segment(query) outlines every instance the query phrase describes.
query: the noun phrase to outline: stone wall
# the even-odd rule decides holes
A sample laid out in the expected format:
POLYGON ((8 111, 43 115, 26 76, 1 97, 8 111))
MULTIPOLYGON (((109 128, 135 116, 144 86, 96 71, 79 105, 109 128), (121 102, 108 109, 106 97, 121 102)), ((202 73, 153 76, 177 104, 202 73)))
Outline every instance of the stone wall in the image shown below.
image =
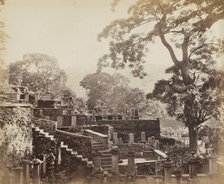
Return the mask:
POLYGON ((78 134, 65 131, 60 130, 56 130, 54 136, 61 141, 62 141, 75 151, 76 151, 80 154, 87 158, 90 158, 91 156, 92 145, 91 142, 91 137, 80 135, 78 135, 78 134))
POLYGON ((42 119, 33 117, 32 119, 32 123, 36 126, 37 126, 42 129, 46 132, 48 132, 52 134, 53 136, 55 129, 56 131, 57 126, 57 122, 45 119, 42 119))
POLYGON ((54 108, 35 108, 34 110, 33 108, 33 113, 34 117, 40 117, 41 115, 46 116, 50 116, 51 118, 51 120, 56 120, 57 116, 63 114, 63 109, 57 108, 58 109, 54 108), (42 110, 42 115, 41 113, 42 110))
POLYGON ((159 119, 155 120, 142 120, 138 119, 140 120, 107 120, 97 121, 98 126, 99 125, 103 125, 107 124, 113 127, 115 132, 118 132, 118 137, 121 138, 122 138, 123 142, 128 142, 128 134, 130 133, 134 133, 134 141, 136 142, 140 142, 141 140, 141 132, 145 132, 146 139, 149 137, 153 136, 157 139, 161 138, 160 137, 160 123, 159 119))

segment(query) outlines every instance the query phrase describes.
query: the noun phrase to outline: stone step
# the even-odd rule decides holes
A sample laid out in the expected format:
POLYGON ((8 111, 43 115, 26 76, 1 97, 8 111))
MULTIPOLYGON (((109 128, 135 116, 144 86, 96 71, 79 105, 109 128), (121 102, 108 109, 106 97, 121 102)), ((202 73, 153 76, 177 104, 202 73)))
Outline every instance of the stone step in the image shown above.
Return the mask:
POLYGON ((113 162, 112 161, 112 159, 109 159, 105 160, 101 159, 101 163, 113 162))
POLYGON ((92 145, 92 147, 105 147, 102 145, 92 145))
POLYGON ((93 146, 95 144, 104 144, 101 142, 92 142, 93 146))
POLYGON ((101 162, 101 166, 108 165, 112 165, 112 162, 101 162))
POLYGON ((104 149, 104 147, 102 146, 93 146, 92 149, 99 151, 105 150, 104 149))
POLYGON ((110 162, 111 163, 112 162, 111 158, 110 160, 102 160, 101 158, 101 163, 106 163, 110 162))
POLYGON ((101 167, 108 168, 112 167, 112 165, 110 164, 104 164, 106 165, 101 165, 101 167))
POLYGON ((101 157, 101 161, 111 161, 112 160, 111 157, 101 157))
POLYGON ((102 153, 101 158, 111 158, 112 156, 112 154, 103 154, 102 153))
POLYGON ((108 171, 112 170, 112 166, 110 165, 101 165, 102 169, 108 171))

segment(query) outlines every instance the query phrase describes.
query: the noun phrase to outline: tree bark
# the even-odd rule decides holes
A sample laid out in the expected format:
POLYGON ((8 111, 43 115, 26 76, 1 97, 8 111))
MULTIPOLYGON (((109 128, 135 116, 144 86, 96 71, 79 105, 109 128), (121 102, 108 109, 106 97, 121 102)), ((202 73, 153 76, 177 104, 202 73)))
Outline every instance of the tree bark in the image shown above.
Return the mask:
POLYGON ((179 64, 179 67, 181 71, 181 75, 184 83, 186 86, 192 84, 192 80, 189 75, 187 68, 186 64, 185 66, 184 63, 180 63, 182 64, 179 64))
POLYGON ((188 126, 189 134, 189 146, 190 150, 195 152, 196 154, 198 146, 197 143, 197 137, 198 139, 197 134, 197 127, 194 126, 194 125, 190 125, 188 126))

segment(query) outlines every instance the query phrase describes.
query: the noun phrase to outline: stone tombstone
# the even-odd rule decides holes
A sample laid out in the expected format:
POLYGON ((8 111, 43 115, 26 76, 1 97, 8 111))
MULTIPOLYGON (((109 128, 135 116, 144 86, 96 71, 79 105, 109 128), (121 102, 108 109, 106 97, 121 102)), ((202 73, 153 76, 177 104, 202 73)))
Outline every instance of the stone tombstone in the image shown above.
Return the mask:
POLYGON ((13 177, 14 175, 13 180, 13 184, 23 184, 23 167, 16 167, 12 169, 13 177))
POLYGON ((57 116, 57 126, 59 126, 59 127, 63 125, 63 120, 64 120, 63 116, 57 116))
POLYGON ((76 116, 71 116, 71 126, 77 127, 76 126, 76 116))
POLYGON ((134 142, 134 133, 129 133, 129 144, 133 144, 134 142))
POLYGON ((146 142, 146 133, 145 132, 141 132, 141 142, 144 143, 146 142))
POLYGON ((113 141, 116 145, 118 142, 118 133, 117 132, 113 132, 113 141))
POLYGON ((152 137, 148 137, 148 143, 149 147, 152 147, 153 145, 153 141, 152 137))
POLYGON ((154 144, 154 148, 157 149, 159 149, 159 140, 155 140, 154 144))
POLYGON ((209 174, 212 176, 216 175, 218 172, 218 168, 216 155, 214 154, 214 150, 211 155, 210 153, 209 160, 209 174))
POLYGON ((133 151, 129 151, 128 154, 128 162, 127 171, 127 175, 132 177, 136 175, 135 159, 135 152, 133 151))
POLYGON ((29 184, 30 182, 30 164, 33 163, 29 160, 23 160, 21 164, 22 164, 23 170, 23 183, 25 184, 29 184))

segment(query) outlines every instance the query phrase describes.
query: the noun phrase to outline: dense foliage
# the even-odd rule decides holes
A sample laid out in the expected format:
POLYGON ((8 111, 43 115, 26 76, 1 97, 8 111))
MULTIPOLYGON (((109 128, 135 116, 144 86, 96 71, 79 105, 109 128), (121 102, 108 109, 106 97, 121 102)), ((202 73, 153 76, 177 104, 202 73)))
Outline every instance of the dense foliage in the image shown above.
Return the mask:
POLYGON ((14 63, 10 63, 9 68, 9 83, 14 85, 18 85, 27 86, 31 91, 38 92, 42 95, 50 95, 52 98, 57 96, 61 93, 64 88, 65 90, 65 83, 67 79, 66 73, 62 70, 59 67, 56 59, 47 55, 41 54, 28 54, 24 56, 22 61, 18 61, 14 63))
POLYGON ((81 86, 87 90, 87 97, 88 95, 87 104, 88 108, 91 110, 95 108, 101 108, 105 107, 112 113, 118 113, 125 114, 132 108, 138 108, 142 115, 147 115, 151 116, 154 115, 161 116, 165 115, 165 111, 161 107, 159 103, 151 100, 147 100, 144 92, 138 88, 134 88, 130 87, 128 79, 122 75, 118 73, 111 75, 107 73, 99 72, 87 75, 80 83, 81 86))
POLYGON ((4 161, 6 161, 8 165, 12 164, 13 165, 17 165, 26 154, 32 152, 32 140, 31 127, 31 123, 30 110, 28 109, 16 107, 12 109, 8 108, 1 108, 0 111, 0 144, 4 149, 5 154, 6 158, 4 161))

